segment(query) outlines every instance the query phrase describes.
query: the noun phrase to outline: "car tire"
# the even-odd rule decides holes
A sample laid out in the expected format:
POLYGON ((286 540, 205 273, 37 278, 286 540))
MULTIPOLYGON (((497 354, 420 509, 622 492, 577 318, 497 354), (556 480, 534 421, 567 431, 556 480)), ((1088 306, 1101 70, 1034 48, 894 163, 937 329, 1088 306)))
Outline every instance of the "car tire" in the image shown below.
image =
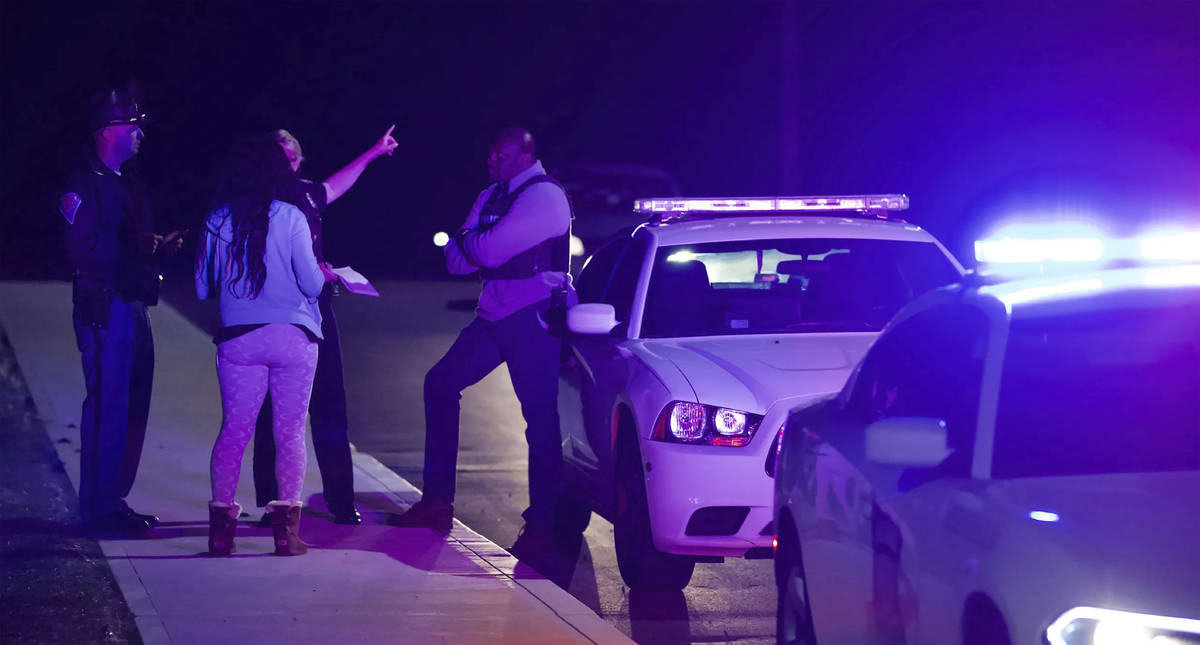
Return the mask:
POLYGON ((799 544, 793 533, 786 531, 779 535, 778 547, 775 554, 775 573, 777 592, 776 641, 782 645, 815 645, 816 639, 813 624, 806 577, 804 571, 799 544))
POLYGON ((614 538, 618 567, 625 584, 632 590, 660 590, 679 591, 688 585, 694 571, 695 561, 689 557, 659 552, 654 545, 640 454, 634 438, 624 433, 619 443, 616 468, 616 492, 614 538))

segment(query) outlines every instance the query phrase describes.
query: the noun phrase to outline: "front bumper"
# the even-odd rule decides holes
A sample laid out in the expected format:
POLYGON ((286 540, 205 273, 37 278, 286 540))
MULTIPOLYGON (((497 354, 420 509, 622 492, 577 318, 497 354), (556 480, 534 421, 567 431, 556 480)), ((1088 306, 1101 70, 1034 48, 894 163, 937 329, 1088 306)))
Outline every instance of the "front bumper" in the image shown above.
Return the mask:
POLYGON ((641 445, 652 531, 656 548, 661 552, 685 555, 730 557, 744 557, 749 549, 771 547, 773 532, 768 525, 772 522, 773 481, 767 476, 764 466, 767 452, 775 434, 764 425, 750 445, 740 448, 686 445, 644 439, 641 445), (738 529, 731 535, 687 535, 687 527, 695 511, 710 507, 746 507, 749 511, 738 529))

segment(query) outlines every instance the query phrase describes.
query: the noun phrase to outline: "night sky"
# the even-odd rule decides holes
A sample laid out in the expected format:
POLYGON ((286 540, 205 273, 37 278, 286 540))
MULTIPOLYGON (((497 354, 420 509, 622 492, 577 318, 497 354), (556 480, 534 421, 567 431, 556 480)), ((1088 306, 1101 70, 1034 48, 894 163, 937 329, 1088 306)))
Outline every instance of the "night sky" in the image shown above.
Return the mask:
POLYGON ((0 7, 0 53, 3 63, 3 217, 0 276, 65 277, 53 189, 83 144, 87 97, 99 88, 135 84, 154 119, 139 155, 163 229, 195 226, 206 214, 216 165, 235 137, 278 127, 290 129, 304 144, 304 175, 319 181, 365 149, 393 122, 400 149, 370 166, 356 187, 329 210, 327 253, 336 264, 352 264, 375 277, 427 277, 443 275, 432 233, 456 227, 486 180, 483 163, 488 140, 502 125, 521 124, 534 131, 546 167, 589 161, 649 163, 675 175, 685 195, 712 196, 904 191, 913 199, 909 219, 928 228, 964 257, 970 241, 999 216, 1067 208, 1092 212, 1128 230, 1160 217, 1200 218, 1200 0, 1117 2, 739 2, 607 3, 545 2, 181 2, 73 4, 6 0, 0 7))

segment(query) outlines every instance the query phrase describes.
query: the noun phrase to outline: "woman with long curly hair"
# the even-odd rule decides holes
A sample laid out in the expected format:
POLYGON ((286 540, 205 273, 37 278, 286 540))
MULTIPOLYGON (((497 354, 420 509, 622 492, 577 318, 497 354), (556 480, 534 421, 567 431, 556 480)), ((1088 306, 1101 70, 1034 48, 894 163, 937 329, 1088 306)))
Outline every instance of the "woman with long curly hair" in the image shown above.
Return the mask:
POLYGON ((273 529, 276 555, 301 555, 308 547, 298 536, 303 478, 306 468, 304 428, 322 328, 317 299, 328 276, 314 257, 311 233, 303 212, 287 202, 296 182, 284 152, 274 140, 260 138, 237 146, 225 168, 195 261, 195 287, 200 299, 218 297, 222 325, 215 338, 223 415, 221 428, 212 451, 209 554, 226 556, 232 554, 236 520, 242 507, 234 501, 242 460, 267 390, 271 394, 279 499, 268 503, 268 516, 273 529))

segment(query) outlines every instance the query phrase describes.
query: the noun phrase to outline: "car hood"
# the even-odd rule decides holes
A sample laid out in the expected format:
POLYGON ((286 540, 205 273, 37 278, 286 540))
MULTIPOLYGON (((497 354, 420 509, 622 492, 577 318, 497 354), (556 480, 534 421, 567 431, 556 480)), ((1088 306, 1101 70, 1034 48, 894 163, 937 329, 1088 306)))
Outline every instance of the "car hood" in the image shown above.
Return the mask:
POLYGON ((994 481, 986 495, 1023 527, 1024 536, 1012 536, 1024 544, 1049 543, 1094 576, 1097 599, 1122 597, 1129 603, 1161 607, 1177 604, 1183 591, 1190 592, 1192 609, 1200 609, 1196 581, 1200 579, 1200 549, 1196 548, 1200 529, 1200 471, 1018 479, 994 481), (1057 521, 1033 521, 1028 515, 1033 511, 1045 511, 1057 515, 1057 521))
POLYGON ((867 350, 878 334, 857 332, 850 333, 767 335, 647 341, 644 348, 675 365, 694 390, 698 402, 762 414, 776 401, 786 397, 836 392, 841 388, 850 372, 867 350))

